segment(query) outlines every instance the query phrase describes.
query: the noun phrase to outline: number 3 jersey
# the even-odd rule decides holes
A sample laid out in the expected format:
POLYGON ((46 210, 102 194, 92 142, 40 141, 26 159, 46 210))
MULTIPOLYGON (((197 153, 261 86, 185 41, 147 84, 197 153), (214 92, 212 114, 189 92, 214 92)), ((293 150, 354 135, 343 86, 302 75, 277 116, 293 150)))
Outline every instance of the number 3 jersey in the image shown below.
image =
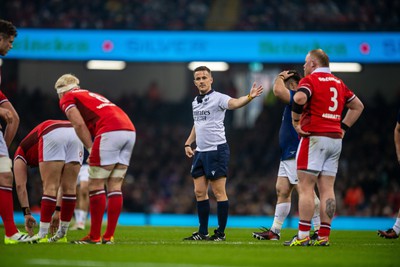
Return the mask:
POLYGON ((103 133, 107 132, 123 130, 131 131, 135 131, 135 127, 125 112, 120 108, 103 96, 99 94, 91 92, 87 90, 76 88, 64 94, 59 103, 61 109, 66 113, 70 108, 75 107, 79 110, 92 136, 94 137, 103 133))
POLYGON ((301 119, 301 126, 303 130, 318 135, 318 133, 342 133, 341 126, 342 114, 345 104, 351 101, 356 97, 352 91, 346 86, 342 80, 331 74, 329 68, 318 68, 312 73, 302 79, 299 83, 298 88, 303 88, 309 91, 310 98, 304 107, 301 119))

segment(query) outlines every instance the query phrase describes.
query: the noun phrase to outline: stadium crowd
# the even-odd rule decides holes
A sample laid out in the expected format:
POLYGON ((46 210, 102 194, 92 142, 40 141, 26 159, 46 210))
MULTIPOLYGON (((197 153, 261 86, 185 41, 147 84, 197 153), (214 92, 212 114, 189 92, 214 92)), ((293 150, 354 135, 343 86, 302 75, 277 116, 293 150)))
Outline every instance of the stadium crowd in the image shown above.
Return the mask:
POLYGON ((181 0, 177 1, 159 0, 111 0, 103 1, 97 0, 91 1, 69 0, 65 1, 55 0, 37 0, 29 1, 15 0, 6 2, 0 10, 0 17, 12 21, 21 28, 25 27, 34 28, 92 29, 154 30, 225 30, 248 31, 276 31, 280 30, 293 31, 398 31, 400 27, 400 16, 398 11, 400 7, 400 0, 381 0, 377 1, 367 0, 336 1, 330 0, 309 0, 305 1, 295 0, 286 1, 240 0, 232 0, 228 1, 220 0, 181 0))
MULTIPOLYGON (((185 157, 183 143, 192 126, 191 103, 192 95, 188 94, 187 99, 177 103, 169 103, 157 98, 150 98, 146 96, 139 96, 132 94, 121 95, 116 99, 109 98, 124 109, 134 122, 137 129, 137 140, 128 174, 123 187, 124 197, 124 211, 131 212, 173 213, 191 214, 196 212, 195 200, 192 195, 193 187, 189 170, 191 161, 185 157)), ((363 216, 393 216, 400 208, 400 184, 398 180, 398 170, 393 142, 393 130, 399 102, 389 103, 378 93, 372 99, 363 99, 365 106, 364 114, 353 128, 346 134, 336 184, 337 214, 363 216), (356 188, 358 193, 349 193, 356 188)), ((256 122, 254 128, 240 129, 233 127, 231 120, 226 119, 227 137, 231 145, 231 158, 227 189, 230 196, 230 214, 251 215, 273 215, 276 198, 275 188, 276 176, 279 160, 278 133, 283 107, 279 101, 266 101, 262 112, 256 122)), ((21 118, 21 124, 11 150, 11 154, 23 137, 38 123, 47 119, 65 119, 64 115, 59 111, 57 96, 44 94, 42 90, 27 90, 23 88, 16 88, 4 82, 3 90, 13 103, 21 118)), ((30 172, 29 187, 32 206, 40 206, 41 193, 40 178, 37 169, 30 172)), ((297 205, 293 204, 293 213, 297 213, 297 205)), ((216 203, 211 201, 211 207, 216 209, 216 203)), ((294 193, 294 201, 297 202, 297 193, 294 193)))

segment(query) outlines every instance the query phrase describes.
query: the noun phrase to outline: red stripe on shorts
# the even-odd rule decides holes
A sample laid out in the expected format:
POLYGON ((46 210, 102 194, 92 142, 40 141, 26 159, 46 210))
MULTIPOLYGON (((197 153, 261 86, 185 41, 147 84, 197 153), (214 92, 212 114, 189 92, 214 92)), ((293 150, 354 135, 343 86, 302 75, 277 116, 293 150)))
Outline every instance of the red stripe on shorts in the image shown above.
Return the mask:
POLYGON ((309 147, 310 138, 306 137, 308 138, 302 138, 300 143, 297 157, 297 169, 300 170, 307 170, 308 168, 309 147))

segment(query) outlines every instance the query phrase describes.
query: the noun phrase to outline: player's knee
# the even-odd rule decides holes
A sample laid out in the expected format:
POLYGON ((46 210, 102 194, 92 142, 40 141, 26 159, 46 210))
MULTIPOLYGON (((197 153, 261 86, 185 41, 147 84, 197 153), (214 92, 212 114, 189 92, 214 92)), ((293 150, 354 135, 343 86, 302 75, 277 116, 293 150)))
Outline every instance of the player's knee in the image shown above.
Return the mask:
POLYGON ((227 200, 227 196, 226 191, 222 190, 215 190, 217 191, 213 191, 213 193, 217 201, 223 201, 227 200))
POLYGON ((196 198, 197 199, 205 199, 207 197, 207 193, 206 190, 201 189, 197 188, 195 188, 194 191, 196 198))
POLYGON ((286 199, 290 198, 291 194, 291 191, 289 189, 280 187, 276 187, 276 191, 277 197, 282 199, 286 199))

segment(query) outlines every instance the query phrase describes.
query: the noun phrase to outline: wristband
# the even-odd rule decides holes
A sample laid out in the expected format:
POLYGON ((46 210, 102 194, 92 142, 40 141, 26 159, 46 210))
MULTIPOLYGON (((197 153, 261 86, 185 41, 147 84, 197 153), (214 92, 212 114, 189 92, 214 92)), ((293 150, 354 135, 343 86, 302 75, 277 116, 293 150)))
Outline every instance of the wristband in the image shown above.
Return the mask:
POLYGON ((29 207, 22 207, 22 211, 24 216, 29 215, 31 215, 31 212, 29 207))
POLYGON ((250 101, 254 98, 249 94, 248 93, 247 97, 250 101))
POLYGON ((346 132, 350 127, 349 126, 342 122, 341 123, 341 129, 345 130, 346 132))
POLYGON ((298 114, 302 114, 303 108, 304 105, 300 105, 295 102, 293 102, 292 106, 292 110, 293 112, 298 114))
POLYGON ((189 145, 185 145, 185 147, 192 147, 189 145))
POLYGON ((61 207, 60 206, 56 206, 55 211, 61 211, 61 207))

